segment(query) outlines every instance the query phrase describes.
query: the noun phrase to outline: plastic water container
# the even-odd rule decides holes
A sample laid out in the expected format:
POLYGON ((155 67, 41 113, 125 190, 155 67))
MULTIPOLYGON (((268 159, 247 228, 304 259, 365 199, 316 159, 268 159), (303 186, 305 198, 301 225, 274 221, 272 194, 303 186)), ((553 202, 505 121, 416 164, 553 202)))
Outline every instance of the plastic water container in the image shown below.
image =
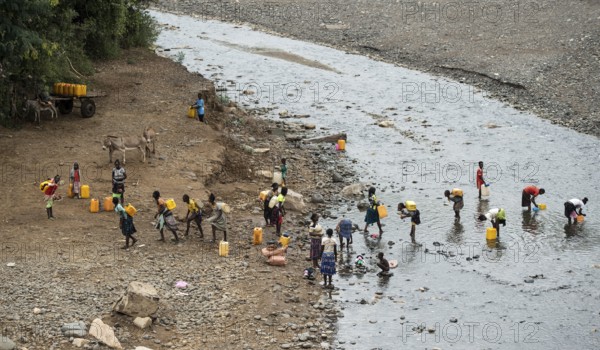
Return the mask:
POLYGON ((346 140, 341 139, 337 141, 337 143, 339 151, 343 151, 345 150, 346 140))
POLYGON ((578 215, 576 220, 578 221, 576 222, 583 222, 585 217, 582 215, 578 215))
POLYGON ((268 192, 270 191, 266 190, 265 191, 261 191, 259 195, 259 200, 264 202, 267 198, 268 192))
POLYGON ((196 116, 196 109, 191 106, 188 108, 187 115, 190 118, 195 118, 196 116))
POLYGON ((463 195, 463 190, 458 188, 454 188, 451 190, 451 194, 454 196, 462 197, 463 195))
POLYGON ((274 266, 285 266, 286 264, 286 260, 285 256, 272 256, 268 259, 267 263, 274 266))
POLYGON ((408 201, 408 199, 405 203, 405 206, 408 211, 415 211, 417 210, 417 206, 415 202, 413 201, 408 201))
POLYGON ((84 199, 90 198, 90 189, 88 185, 82 185, 80 188, 80 197, 84 199))
POLYGON ((130 204, 129 204, 124 208, 127 214, 132 217, 137 213, 137 209, 130 204))
POLYGON ((219 246, 219 256, 223 257, 227 257, 229 252, 229 246, 227 241, 220 241, 219 246))
POLYGON ((382 219, 388 216, 387 209, 384 205, 379 205, 377 208, 378 215, 380 219, 382 219))
POLYGON ((542 203, 538 204, 538 208, 541 210, 546 210, 547 207, 546 204, 540 204, 542 203))
POLYGON ((281 185, 283 181, 281 172, 279 171, 274 171, 273 176, 272 182, 281 185))
POLYGON ((538 212, 540 210, 539 207, 537 207, 533 206, 532 209, 534 212, 538 212))
POLYGON ((115 210, 114 209, 114 205, 112 199, 112 197, 106 197, 104 198, 103 207, 104 211, 108 211, 107 212, 115 210))
POLYGON ((490 196, 490 192, 489 187, 488 187, 484 185, 482 185, 480 189, 481 191, 481 195, 484 196, 490 196))
POLYGON ((279 243, 283 246, 288 246, 291 238, 288 233, 284 233, 279 239, 279 243))
POLYGON ((489 240, 493 240, 497 239, 497 232, 496 228, 490 227, 489 226, 486 230, 486 239, 489 240))
POLYGON ((172 210, 176 208, 176 204, 174 200, 175 199, 168 199, 165 203, 168 210, 172 210))
POLYGON ((68 198, 74 198, 73 188, 73 184, 71 183, 68 188, 67 193, 68 198))
POLYGON ((262 244, 263 238, 263 229, 260 227, 255 227, 253 231, 253 245, 258 245, 262 244))
POLYGON ((93 213, 98 213, 99 211, 99 201, 96 199, 91 199, 90 204, 90 212, 93 213))

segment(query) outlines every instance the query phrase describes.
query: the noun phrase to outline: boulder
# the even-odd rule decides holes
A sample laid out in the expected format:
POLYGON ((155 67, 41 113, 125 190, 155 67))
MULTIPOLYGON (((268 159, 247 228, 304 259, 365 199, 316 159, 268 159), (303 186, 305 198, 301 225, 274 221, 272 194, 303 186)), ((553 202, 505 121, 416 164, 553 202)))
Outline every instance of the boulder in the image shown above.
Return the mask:
POLYGON ((6 336, 0 336, 0 350, 11 350, 16 349, 16 344, 6 336))
POLYGON ((90 341, 86 339, 80 338, 75 338, 72 343, 74 346, 79 347, 83 347, 88 344, 90 343, 90 341))
POLYGON ((325 201, 323 197, 320 193, 313 193, 311 197, 311 202, 314 203, 324 203, 325 201))
POLYGON ((142 346, 138 346, 133 350, 152 350, 152 349, 142 346))
POLYGON ((141 329, 144 329, 148 327, 152 324, 152 319, 149 317, 136 317, 134 320, 134 324, 141 329))
POLYGON ((77 321, 79 322, 70 323, 66 323, 61 327, 61 331, 65 337, 85 337, 87 334, 87 329, 86 324, 82 321, 77 321))
POLYGON ((337 183, 344 182, 344 177, 339 174, 340 173, 334 172, 332 176, 332 179, 334 183, 337 183))
POLYGON ((356 183, 356 184, 349 185, 343 188, 341 192, 342 196, 351 198, 354 197, 363 197, 366 192, 368 189, 368 185, 360 183, 356 183))
POLYGON ((288 192, 286 196, 285 203, 284 205, 286 210, 297 211, 302 212, 306 210, 306 204, 302 195, 294 191, 288 189, 288 192))
POLYGON ((129 285, 124 295, 114 304, 113 309, 114 311, 136 317, 146 317, 154 314, 157 312, 159 305, 159 297, 155 288, 149 284, 133 281, 129 285))
POLYGON ((272 171, 266 170, 259 170, 258 172, 257 170, 257 175, 258 175, 267 179, 271 179, 273 178, 273 174, 272 171))
POLYGON ((112 348, 119 349, 123 349, 123 348, 119 341, 115 336, 112 327, 103 323, 101 319, 98 318, 93 320, 92 325, 91 323, 89 334, 95 338, 99 341, 112 348))
POLYGON ((362 201, 357 204, 357 208, 361 211, 366 211, 369 207, 370 206, 369 202, 363 201, 362 201))

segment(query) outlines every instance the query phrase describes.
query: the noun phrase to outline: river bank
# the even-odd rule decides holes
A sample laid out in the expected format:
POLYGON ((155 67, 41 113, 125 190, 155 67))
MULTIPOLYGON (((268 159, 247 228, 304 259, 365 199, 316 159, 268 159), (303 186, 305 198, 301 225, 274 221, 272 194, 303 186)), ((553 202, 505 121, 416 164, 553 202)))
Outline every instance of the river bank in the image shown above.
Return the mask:
MULTIPOLYGON (((259 29, 302 40, 320 43, 349 52, 363 54, 376 59, 394 63, 431 74, 448 77, 465 84, 460 87, 464 95, 468 86, 474 85, 491 97, 559 124, 587 134, 600 135, 600 28, 600 5, 587 1, 564 3, 546 0, 525 2, 501 1, 492 4, 470 3, 457 3, 450 0, 431 2, 357 1, 337 1, 298 3, 287 0, 265 1, 246 0, 234 1, 201 2, 186 0, 160 0, 158 7, 164 10, 235 23, 249 23, 259 29)), ((401 105, 412 104, 443 103, 453 99, 447 95, 449 86, 422 86, 408 80, 394 92, 388 92, 385 97, 401 105)))
MULTIPOLYGON (((100 318, 115 330, 116 337, 127 350, 141 345, 153 349, 270 349, 330 346, 339 314, 334 291, 324 292, 317 281, 302 279, 308 252, 305 224, 314 209, 328 217, 328 199, 356 178, 347 159, 329 144, 315 144, 296 147, 285 139, 286 134, 312 136, 333 133, 292 121, 272 123, 261 120, 230 103, 223 105, 215 93, 212 82, 172 61, 145 50, 130 50, 120 59, 98 65, 90 86, 108 93, 107 97, 97 102, 97 113, 93 118, 83 119, 76 114, 61 115, 56 122, 42 118, 41 128, 26 124, 22 130, 1 130, 0 146, 15 151, 0 155, 3 172, 1 209, 6 230, 2 235, 1 292, 2 334, 16 343, 19 349, 76 349, 71 337, 61 334, 61 325, 82 320, 89 327, 93 319, 100 318), (82 182, 90 185, 92 197, 102 199, 110 194, 110 174, 113 167, 99 141, 102 135, 141 135, 144 126, 152 126, 159 132, 156 154, 144 164, 138 151, 128 151, 126 168, 128 173, 125 199, 138 209, 135 221, 140 242, 128 250, 120 250, 124 242, 113 212, 89 213, 89 201, 65 198, 54 204, 55 220, 47 220, 37 183, 58 173, 68 183, 69 168, 77 160, 82 170, 82 182), (178 244, 157 242, 158 234, 152 226, 155 207, 150 194, 158 189, 165 198, 174 198, 178 205, 174 212, 179 219, 185 217, 186 208, 180 197, 185 193, 205 203, 210 192, 233 207, 229 220, 230 257, 219 257, 217 244, 209 242, 211 225, 203 223, 205 240, 198 238, 192 225, 191 235, 178 244), (262 210, 257 200, 259 191, 269 187, 273 170, 283 156, 289 160, 289 189, 304 195, 304 202, 295 200, 297 207, 288 211, 283 227, 292 237, 285 267, 269 266, 259 250, 266 245, 252 246, 252 228, 263 226, 262 210), (155 287, 160 297, 160 308, 150 328, 142 330, 133 325, 132 318, 111 312, 112 306, 132 281, 145 282, 155 287), (207 95, 207 126, 185 116, 186 111, 199 90, 207 95), (177 289, 174 284, 180 280, 189 283, 186 289, 177 289), (343 178, 332 179, 333 169, 343 178), (322 197, 311 201, 314 193, 322 197)), ((87 335, 87 348, 106 349, 87 335)), ((275 238, 272 228, 265 228, 264 242, 275 238)), ((67 191, 62 187, 58 190, 64 197, 67 191)), ((112 159, 123 157, 117 151, 112 159)))
MULTIPOLYGON (((348 137, 346 153, 361 181, 376 186, 377 194, 392 214, 400 201, 415 200, 420 211, 422 223, 417 227, 416 240, 423 245, 416 247, 407 242, 411 224, 392 215, 382 221, 385 234, 380 238, 357 234, 349 252, 342 253, 338 278, 334 278, 345 317, 338 320, 337 345, 347 349, 397 349, 399 342, 408 348, 515 349, 544 349, 549 346, 592 348, 598 345, 597 312, 586 307, 596 294, 597 282, 589 278, 598 274, 599 225, 592 201, 586 209, 590 212, 583 225, 567 225, 561 210, 566 199, 598 192, 597 138, 549 122, 529 113, 520 111, 475 92, 471 98, 405 106, 384 97, 406 81, 422 84, 443 84, 456 87, 455 82, 334 49, 263 32, 244 26, 155 11, 150 12, 163 28, 157 43, 157 52, 214 79, 221 97, 236 100, 274 124, 294 115, 322 129, 347 131, 348 137), (496 207, 506 208, 507 222, 498 241, 486 241, 486 224, 476 218, 496 207), (548 209, 533 213, 520 208, 522 188, 530 183, 547 189, 542 199, 548 209), (392 278, 378 279, 374 262, 378 251, 399 262, 392 278), (465 203, 459 223, 443 194, 444 189, 463 188, 465 203), (478 160, 485 162, 484 178, 491 183, 491 197, 478 201, 474 178, 478 160), (352 268, 358 253, 367 258, 368 274, 352 268), (564 149, 572 150, 571 157, 564 158, 564 149), (531 137, 534 129, 541 136, 531 137)), ((331 211, 362 226, 364 217, 354 201, 336 192, 331 211)), ((321 221, 327 228, 336 225, 337 219, 325 218, 321 221)))

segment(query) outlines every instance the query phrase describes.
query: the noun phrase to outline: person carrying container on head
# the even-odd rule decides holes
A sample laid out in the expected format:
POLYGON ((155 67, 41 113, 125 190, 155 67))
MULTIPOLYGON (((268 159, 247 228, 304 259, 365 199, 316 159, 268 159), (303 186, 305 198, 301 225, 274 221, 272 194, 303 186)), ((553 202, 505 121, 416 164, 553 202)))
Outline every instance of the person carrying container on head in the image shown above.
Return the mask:
POLYGON ((501 224, 506 227, 506 214, 504 208, 495 208, 490 210, 485 214, 479 215, 479 220, 482 221, 490 220, 497 233, 498 239, 500 235, 500 230, 499 225, 501 224))
POLYGON ((589 198, 586 197, 581 200, 576 198, 574 198, 564 203, 565 211, 564 209, 564 214, 568 219, 568 224, 571 225, 571 218, 576 225, 578 215, 587 216, 581 212, 583 208, 587 203, 589 198))
POLYGON ((522 207, 527 207, 529 212, 531 210, 531 206, 532 202, 533 204, 537 209, 538 206, 535 201, 536 197, 545 193, 545 190, 542 188, 538 188, 535 186, 531 185, 526 187, 525 187, 522 192, 522 207))
POLYGON ((460 211, 464 206, 463 192, 460 188, 455 188, 451 190, 453 191, 447 190, 444 193, 445 197, 450 201, 454 203, 453 205, 453 209, 455 213, 455 221, 460 221, 460 211))

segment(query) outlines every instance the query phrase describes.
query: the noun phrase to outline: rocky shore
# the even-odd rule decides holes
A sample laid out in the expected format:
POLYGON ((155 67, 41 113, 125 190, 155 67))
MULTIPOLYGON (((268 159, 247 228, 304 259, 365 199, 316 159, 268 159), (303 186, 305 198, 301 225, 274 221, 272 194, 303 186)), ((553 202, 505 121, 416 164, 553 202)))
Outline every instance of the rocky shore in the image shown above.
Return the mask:
MULTIPOLYGON (((287 0, 264 1, 249 0, 208 2, 185 0, 159 0, 158 9, 237 23, 248 23, 264 31, 270 31, 302 40, 320 43, 353 53, 358 53, 432 74, 449 77, 462 83, 475 86, 488 96, 581 132, 599 136, 600 130, 600 4, 591 1, 559 2, 546 0, 534 1, 499 1, 494 3, 441 1, 421 2, 393 1, 361 1, 294 2, 287 0)), ((416 88, 408 82, 392 98, 400 104, 422 102, 431 97, 432 88, 416 88)), ((433 89, 443 100, 445 91, 442 85, 433 89)))

